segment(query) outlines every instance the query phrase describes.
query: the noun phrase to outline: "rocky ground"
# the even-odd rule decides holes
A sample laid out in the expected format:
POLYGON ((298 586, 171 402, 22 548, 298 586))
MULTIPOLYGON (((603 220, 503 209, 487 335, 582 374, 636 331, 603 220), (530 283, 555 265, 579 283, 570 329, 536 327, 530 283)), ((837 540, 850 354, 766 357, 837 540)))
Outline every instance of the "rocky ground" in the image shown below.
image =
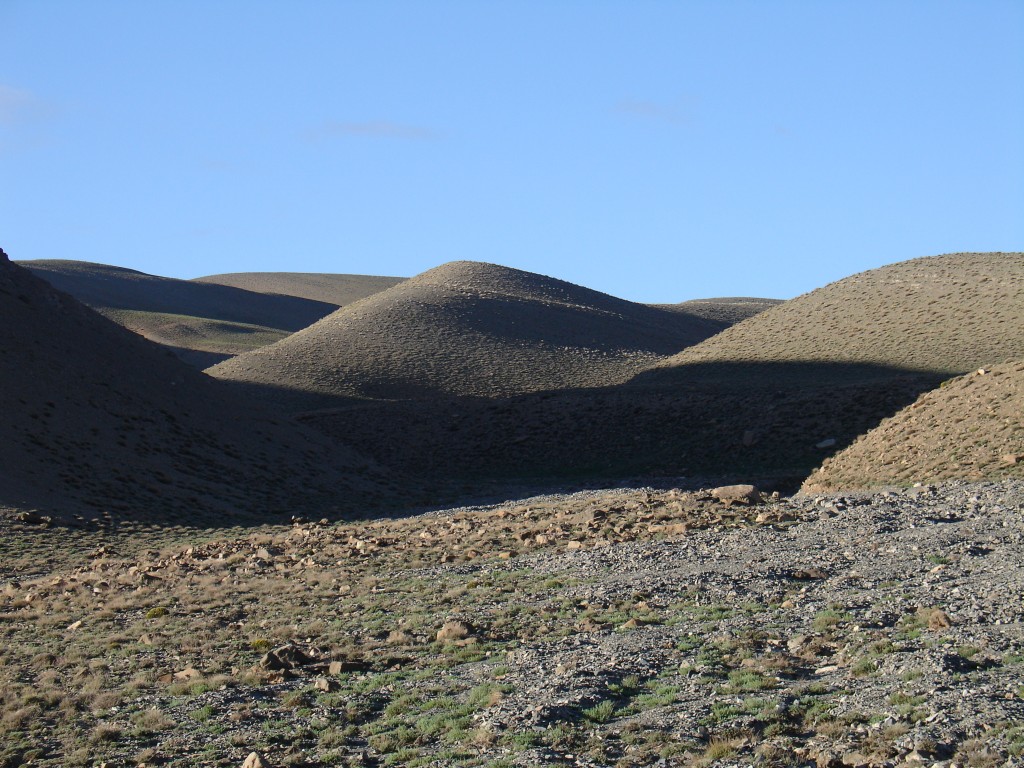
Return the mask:
POLYGON ((769 498, 752 505, 739 494, 647 488, 539 497, 487 507, 443 511, 406 519, 340 523, 305 521, 208 540, 144 548, 149 538, 64 531, 5 521, 3 544, 5 582, 0 590, 0 765, 349 765, 630 766, 634 765, 979 766, 1019 765, 1024 744, 1024 481, 954 483, 870 494, 769 498))

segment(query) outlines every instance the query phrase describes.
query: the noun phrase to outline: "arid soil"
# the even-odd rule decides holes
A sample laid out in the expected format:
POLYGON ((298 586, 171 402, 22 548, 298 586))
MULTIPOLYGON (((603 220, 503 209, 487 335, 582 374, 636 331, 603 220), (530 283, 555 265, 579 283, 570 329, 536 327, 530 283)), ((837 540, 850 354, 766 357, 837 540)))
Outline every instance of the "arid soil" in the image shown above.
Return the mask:
MULTIPOLYGON (((0 255, 0 768, 20 766, 585 766, 805 766, 809 768, 982 768, 1019 765, 1024 753, 1024 400, 1024 255, 960 254, 904 262, 852 277, 780 305, 757 299, 721 299, 659 307, 634 304, 547 277, 460 261, 391 286, 262 349, 246 352, 205 375, 33 276, 0 255)), ((153 322, 168 342, 192 333, 194 355, 211 354, 209 340, 272 341, 275 324, 198 315, 150 306, 113 308, 124 324, 153 322)), ((170 281, 98 265, 75 266, 95 286, 137 283, 158 297, 168 285, 304 301, 202 282, 170 281)), ((309 292, 332 289, 330 280, 279 275, 263 285, 309 292)))
POLYGON ((624 382, 660 358, 715 334, 723 325, 688 312, 668 311, 629 302, 555 279, 500 266, 471 262, 453 262, 436 268, 345 308, 275 345, 233 359, 208 370, 216 378, 320 395, 386 398, 429 398, 445 395, 493 397, 548 390, 614 385, 624 382))
MULTIPOLYGON (((333 524, 308 522, 150 551, 134 536, 83 537, 96 548, 43 569, 41 553, 61 547, 61 533, 5 523, 1 540, 8 569, 0 586, 0 765, 69 765, 248 765, 481 766, 998 766, 1024 752, 1024 485, 1008 480, 999 484, 930 486, 882 494, 770 499, 751 505, 716 500, 714 491, 624 489, 535 498, 393 520, 333 524)), ((752 498, 749 489, 724 490, 723 499, 752 498)))
POLYGON ((395 492, 401 474, 391 473, 392 480, 352 451, 238 401, 225 387, 182 363, 172 355, 93 312, 0 254, 0 503, 61 518, 142 519, 165 523, 184 521, 214 527, 238 519, 266 519, 267 515, 295 514, 301 508, 362 507, 395 492))
POLYGON ((945 382, 858 439, 853 445, 825 461, 822 467, 805 481, 804 490, 810 492, 942 481, 954 478, 981 479, 1024 476, 1024 363, 1016 362, 987 367, 945 382))
POLYGON ((407 278, 380 276, 322 273, 255 272, 219 274, 196 278, 194 282, 219 284, 261 293, 297 297, 332 304, 338 307, 350 304, 403 282, 407 278))
POLYGON ((746 319, 777 305, 783 303, 782 300, 750 297, 723 297, 719 298, 698 299, 672 304, 658 304, 650 305, 658 308, 702 317, 722 324, 722 329, 746 319))
POLYGON ((675 380, 701 376, 700 371, 722 363, 770 363, 783 369, 786 363, 854 364, 898 371, 961 374, 981 366, 1024 358, 1024 314, 1024 253, 964 253, 913 259, 848 277, 767 310, 657 365, 659 374, 675 380))
POLYGON ((336 304, 285 295, 268 295, 225 285, 208 284, 155 276, 124 268, 86 262, 61 260, 36 260, 17 263, 59 290, 67 293, 132 331, 172 350, 188 363, 201 369, 246 350, 273 342, 322 318, 337 308, 336 304))

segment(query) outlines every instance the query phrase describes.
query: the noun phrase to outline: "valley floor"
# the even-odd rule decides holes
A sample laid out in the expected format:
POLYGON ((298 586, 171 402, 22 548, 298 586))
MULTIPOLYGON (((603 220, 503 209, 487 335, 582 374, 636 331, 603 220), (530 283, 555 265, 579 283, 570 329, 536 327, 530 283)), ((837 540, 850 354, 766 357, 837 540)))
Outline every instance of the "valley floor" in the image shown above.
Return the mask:
POLYGON ((4 523, 0 616, 0 765, 225 765, 306 766, 759 765, 842 766, 993 766, 1020 763, 1024 742, 1024 481, 978 484, 955 483, 870 494, 776 498, 755 506, 726 506, 706 492, 659 489, 592 491, 384 520, 213 532, 142 531, 133 539, 4 523))

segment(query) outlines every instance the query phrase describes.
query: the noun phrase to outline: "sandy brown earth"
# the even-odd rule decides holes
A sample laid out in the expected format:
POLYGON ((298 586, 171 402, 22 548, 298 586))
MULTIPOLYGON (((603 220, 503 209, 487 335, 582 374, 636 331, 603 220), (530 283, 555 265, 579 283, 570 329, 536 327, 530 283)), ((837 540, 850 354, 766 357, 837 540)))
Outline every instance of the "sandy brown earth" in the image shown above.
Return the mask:
POLYGON ((0 505, 33 509, 67 520, 76 514, 100 518, 110 525, 122 517, 215 526, 228 519, 259 518, 303 508, 350 508, 386 491, 367 463, 349 450, 238 402, 223 386, 183 364, 170 353, 111 322, 10 261, 0 252, 0 483, 0 505))
POLYGON ((827 460, 803 485, 806 492, 911 484, 917 482, 932 483, 955 478, 974 480, 1024 476, 1024 363, 1016 362, 985 367, 946 382, 940 387, 925 393, 913 403, 858 439, 853 445, 827 460))
POLYGON ((318 394, 386 398, 424 398, 446 395, 493 397, 536 391, 603 386, 622 383, 657 360, 716 333, 722 325, 691 313, 667 311, 626 301, 555 279, 500 266, 473 262, 452 262, 431 270, 338 311, 314 325, 274 345, 237 357, 209 370, 216 378, 318 394))
POLYGON ((784 370, 789 363, 858 364, 868 368, 952 374, 964 373, 980 366, 1024 358, 1024 253, 960 253, 904 261, 849 277, 788 301, 735 325, 712 338, 658 364, 652 375, 672 378, 700 376, 720 365, 767 363, 784 370))
POLYGON ((195 282, 210 283, 235 287, 254 292, 297 297, 342 306, 350 304, 403 282, 407 278, 395 277, 326 273, 262 272, 245 272, 220 274, 194 278, 195 282))
POLYGON ((18 263, 56 287, 129 329, 172 350, 188 363, 201 369, 239 353, 275 341, 318 320, 337 309, 333 303, 286 295, 270 295, 225 285, 200 283, 156 276, 124 268, 86 262, 62 260, 35 260, 18 263))
POLYGON ((718 298, 698 299, 672 304, 656 304, 650 305, 658 308, 701 317, 721 323, 723 329, 782 303, 783 300, 751 297, 722 297, 718 298))

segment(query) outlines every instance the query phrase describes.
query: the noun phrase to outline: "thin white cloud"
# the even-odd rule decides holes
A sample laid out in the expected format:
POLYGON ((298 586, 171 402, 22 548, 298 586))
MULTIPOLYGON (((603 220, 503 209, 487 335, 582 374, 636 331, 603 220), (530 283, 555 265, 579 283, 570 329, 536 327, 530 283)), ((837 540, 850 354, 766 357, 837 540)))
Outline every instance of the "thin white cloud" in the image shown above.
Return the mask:
POLYGON ((51 111, 48 105, 29 92, 0 83, 0 125, 10 125, 35 119, 46 117, 51 111))
POLYGON ((437 138, 436 134, 429 129, 418 126, 383 121, 350 122, 334 121, 329 121, 310 133, 312 139, 324 139, 342 137, 360 137, 378 139, 420 140, 429 140, 437 138))

